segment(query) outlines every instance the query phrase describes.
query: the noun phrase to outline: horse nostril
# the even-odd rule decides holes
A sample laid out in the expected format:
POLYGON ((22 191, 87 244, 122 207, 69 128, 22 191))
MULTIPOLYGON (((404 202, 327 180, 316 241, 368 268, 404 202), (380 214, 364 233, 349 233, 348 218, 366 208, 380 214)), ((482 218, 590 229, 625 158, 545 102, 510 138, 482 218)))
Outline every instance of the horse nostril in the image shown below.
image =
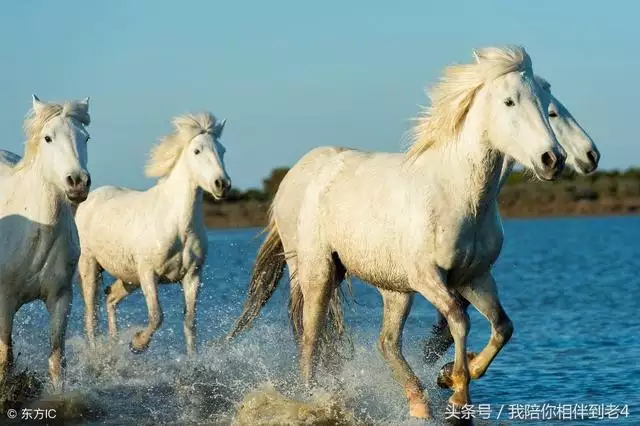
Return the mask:
POLYGON ((598 155, 593 151, 589 151, 587 154, 588 159, 592 162, 593 165, 597 165, 598 163, 598 155))
POLYGON ((553 152, 549 151, 542 154, 541 160, 544 166, 550 169, 554 169, 558 163, 556 155, 553 152))
POLYGON ((72 175, 68 175, 66 178, 66 181, 69 186, 74 187, 76 186, 76 181, 72 175))
POLYGON ((221 179, 216 179, 214 182, 215 189, 217 190, 221 190, 223 187, 223 183, 221 179))

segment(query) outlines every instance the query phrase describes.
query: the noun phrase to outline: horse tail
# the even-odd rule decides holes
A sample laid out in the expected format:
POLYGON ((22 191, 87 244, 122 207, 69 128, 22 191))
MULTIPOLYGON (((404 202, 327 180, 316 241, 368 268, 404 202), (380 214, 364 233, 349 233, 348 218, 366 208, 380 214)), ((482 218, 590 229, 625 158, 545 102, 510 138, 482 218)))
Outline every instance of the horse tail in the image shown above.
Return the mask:
POLYGON ((236 321, 231 331, 226 335, 225 339, 229 341, 249 327, 257 316, 262 308, 268 301, 274 292, 283 274, 286 260, 283 251, 283 245, 276 224, 274 217, 271 213, 269 223, 265 230, 267 236, 260 248, 252 272, 251 278, 248 289, 248 294, 241 315, 236 321))

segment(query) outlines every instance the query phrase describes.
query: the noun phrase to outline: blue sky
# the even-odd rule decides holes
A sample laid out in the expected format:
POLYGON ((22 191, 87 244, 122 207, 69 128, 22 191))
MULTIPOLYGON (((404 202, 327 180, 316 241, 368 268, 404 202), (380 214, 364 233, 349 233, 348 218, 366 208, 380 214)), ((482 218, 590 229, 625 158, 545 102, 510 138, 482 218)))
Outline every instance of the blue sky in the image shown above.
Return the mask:
POLYGON ((228 121, 222 141, 227 149, 226 164, 235 186, 242 188, 257 187, 273 167, 291 165, 314 146, 332 144, 372 150, 395 151, 403 149, 403 137, 411 119, 426 102, 424 87, 434 82, 446 64, 469 61, 472 48, 496 44, 523 44, 533 58, 534 70, 552 83, 553 92, 569 109, 594 139, 602 152, 602 168, 624 168, 640 164, 640 144, 637 139, 640 56, 638 51, 640 3, 628 1, 608 2, 540 0, 532 2, 498 1, 276 1, 207 1, 113 0, 102 2, 33 0, 4 2, 0 8, 0 49, 3 59, 0 71, 0 147, 22 153, 22 122, 34 92, 43 100, 77 99, 90 95, 92 120, 89 165, 95 187, 109 183, 143 189, 154 183, 142 174, 147 153, 156 140, 170 131, 170 118, 182 112, 208 110, 228 121))

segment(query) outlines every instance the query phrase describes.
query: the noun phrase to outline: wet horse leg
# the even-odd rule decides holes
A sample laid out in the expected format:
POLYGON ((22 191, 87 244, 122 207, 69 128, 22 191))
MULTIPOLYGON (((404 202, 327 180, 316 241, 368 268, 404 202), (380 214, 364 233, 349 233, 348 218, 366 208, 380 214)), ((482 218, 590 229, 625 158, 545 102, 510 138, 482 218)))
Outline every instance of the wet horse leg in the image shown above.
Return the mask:
POLYGON ((298 257, 298 283, 303 297, 302 320, 302 336, 300 352, 300 366, 303 379, 307 385, 314 385, 315 376, 318 340, 325 323, 330 298, 333 288, 333 263, 330 258, 319 258, 298 257))
POLYGON ((198 271, 191 271, 186 275, 182 281, 185 302, 184 319, 183 325, 187 352, 188 356, 193 356, 196 350, 195 335, 196 321, 195 317, 196 313, 196 303, 198 294, 201 284, 200 276, 198 271))
POLYGON ((116 307, 122 300, 138 287, 125 283, 121 279, 116 279, 111 285, 105 288, 106 302, 106 307, 108 318, 108 323, 109 335, 111 339, 115 339, 117 335, 116 307))
MULTIPOLYGON (((467 354, 470 360, 469 365, 470 375, 472 379, 478 379, 484 375, 492 361, 511 338, 513 331, 513 325, 500 303, 496 286, 495 281, 490 273, 475 279, 467 286, 460 288, 461 294, 484 316, 489 320, 492 328, 492 333, 488 343, 479 354, 467 354)), ((449 384, 449 378, 450 364, 443 367, 439 381, 439 385, 449 384)))
MULTIPOLYGON (((441 359, 453 343, 453 339, 446 318, 437 310, 437 320, 433 327, 432 334, 425 343, 424 348, 424 361, 429 365, 434 365, 441 359)), ((469 302, 460 296, 459 301, 465 311, 468 310, 469 302)))
POLYGON ((413 303, 413 294, 389 291, 379 289, 383 299, 383 323, 379 338, 379 349, 392 371, 394 378, 405 390, 409 404, 410 416, 418 418, 432 418, 432 414, 429 408, 423 386, 406 361, 401 351, 401 338, 406 319, 413 303))
POLYGON ((452 405, 460 407, 471 403, 469 395, 469 384, 470 380, 466 350, 467 344, 467 337, 469 330, 469 318, 467 312, 462 307, 456 294, 447 287, 445 273, 436 267, 425 267, 417 265, 416 269, 410 274, 410 283, 412 288, 432 303, 437 310, 441 312, 448 322, 455 345, 455 359, 451 374, 451 387, 455 393, 448 399, 452 405))
POLYGON ((148 271, 141 274, 141 289, 144 295, 146 301, 148 312, 148 324, 145 329, 136 333, 130 343, 130 350, 134 353, 140 353, 146 350, 153 334, 160 326, 163 320, 163 313, 158 301, 157 286, 157 278, 153 272, 148 271))
POLYGON ((96 299, 96 290, 100 280, 101 281, 99 264, 92 258, 81 255, 78 265, 80 281, 85 308, 84 316, 86 333, 88 342, 91 348, 95 348, 96 311, 95 313, 96 299))
POLYGON ((48 361, 49 365, 49 372, 53 388, 58 391, 62 390, 64 385, 64 369, 66 365, 64 341, 71 304, 72 295, 71 284, 69 284, 69 288, 61 291, 55 297, 47 298, 46 303, 50 316, 51 353, 48 361))
POLYGON ((477 379, 483 376, 493 360, 510 339, 513 332, 513 325, 500 303, 495 281, 491 274, 489 273, 483 277, 473 280, 470 286, 461 289, 462 295, 491 323, 492 333, 488 343, 482 351, 472 359, 469 365, 470 373, 472 379, 477 379))

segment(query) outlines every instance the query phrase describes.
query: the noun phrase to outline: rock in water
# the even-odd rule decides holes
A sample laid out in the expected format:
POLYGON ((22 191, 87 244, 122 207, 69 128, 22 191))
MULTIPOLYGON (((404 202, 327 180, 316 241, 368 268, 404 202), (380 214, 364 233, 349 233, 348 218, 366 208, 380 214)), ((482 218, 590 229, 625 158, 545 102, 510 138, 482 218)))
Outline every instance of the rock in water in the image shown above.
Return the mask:
POLYGON ((338 402, 328 396, 315 398, 308 402, 303 402, 289 399, 280 394, 271 386, 266 386, 261 389, 248 393, 239 405, 234 422, 236 426, 264 426, 287 425, 340 426, 363 425, 338 402))

